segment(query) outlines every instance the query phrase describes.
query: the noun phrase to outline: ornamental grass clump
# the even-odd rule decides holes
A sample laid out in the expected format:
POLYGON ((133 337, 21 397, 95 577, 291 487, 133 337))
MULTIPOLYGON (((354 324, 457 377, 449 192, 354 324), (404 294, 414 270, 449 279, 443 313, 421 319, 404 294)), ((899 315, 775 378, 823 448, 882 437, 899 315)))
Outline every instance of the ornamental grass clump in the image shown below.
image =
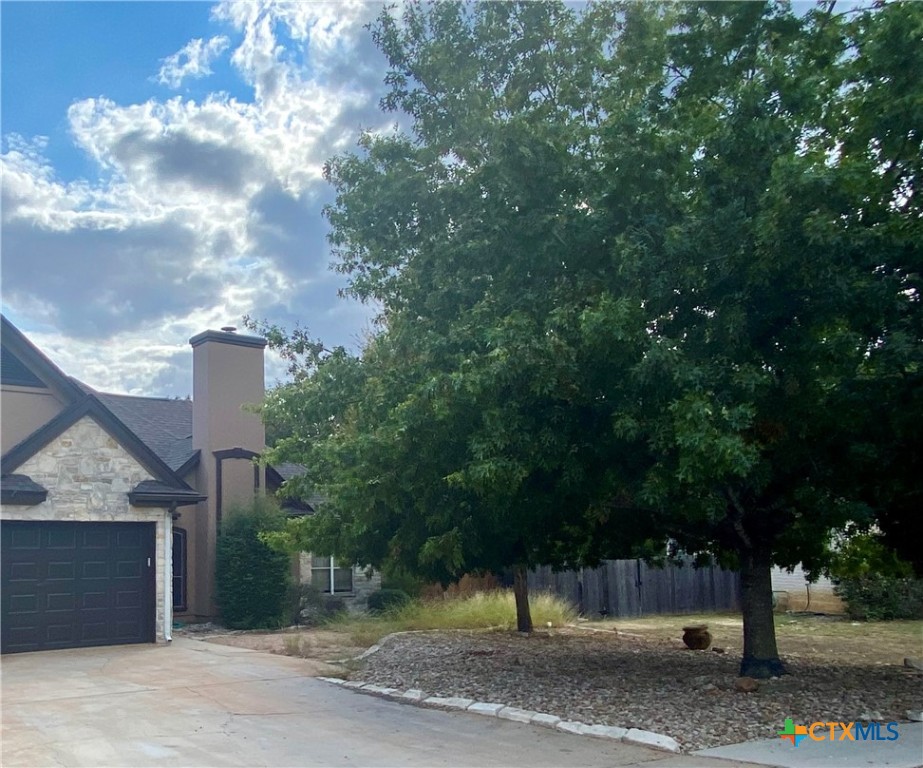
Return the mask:
MULTIPOLYGON (((470 596, 441 600, 413 601, 390 614, 391 619, 406 625, 406 629, 516 629, 516 609, 513 592, 506 589, 487 592, 478 592, 470 596)), ((570 605, 556 596, 544 592, 530 596, 530 607, 534 625, 538 627, 560 627, 576 619, 576 613, 570 605)))

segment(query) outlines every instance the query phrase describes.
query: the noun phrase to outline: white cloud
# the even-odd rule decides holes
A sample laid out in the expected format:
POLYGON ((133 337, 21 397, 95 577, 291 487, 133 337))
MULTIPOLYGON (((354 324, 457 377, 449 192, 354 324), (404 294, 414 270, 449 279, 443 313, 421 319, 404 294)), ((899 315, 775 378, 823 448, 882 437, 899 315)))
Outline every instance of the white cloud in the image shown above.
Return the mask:
POLYGON ((211 37, 207 42, 200 38, 193 39, 177 52, 165 58, 159 71, 156 80, 160 83, 174 89, 178 88, 185 78, 201 78, 212 74, 211 63, 227 49, 230 41, 226 36, 211 37))
MULTIPOLYGON (((377 111, 384 63, 362 27, 376 16, 382 6, 358 2, 273 4, 248 2, 224 2, 213 10, 216 19, 230 24, 241 37, 230 58, 255 95, 249 102, 216 92, 198 101, 179 97, 123 105, 105 97, 76 101, 66 114, 73 142, 96 166, 96 177, 65 182, 58 178, 43 140, 6 136, 8 151, 2 155, 4 303, 19 317, 60 331, 37 338, 67 372, 105 390, 184 395, 181 376, 169 373, 189 337, 209 326, 238 325, 245 313, 291 326, 298 320, 330 344, 356 345, 372 310, 336 298, 343 281, 328 271, 329 256, 321 207, 331 197, 320 170, 331 154, 353 147, 360 127, 383 128, 394 119, 377 111)), ((158 79, 175 88, 186 77, 206 75, 213 59, 231 46, 229 37, 195 40, 165 60, 158 79)))

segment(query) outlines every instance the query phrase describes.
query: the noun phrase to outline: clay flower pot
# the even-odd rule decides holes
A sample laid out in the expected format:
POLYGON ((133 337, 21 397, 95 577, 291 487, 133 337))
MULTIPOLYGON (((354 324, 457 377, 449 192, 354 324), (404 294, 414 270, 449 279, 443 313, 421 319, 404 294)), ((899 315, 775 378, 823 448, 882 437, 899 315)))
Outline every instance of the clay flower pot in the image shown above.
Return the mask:
POLYGON ((707 625, 695 625, 683 627, 683 641, 686 646, 693 650, 706 650, 711 644, 712 638, 707 625))

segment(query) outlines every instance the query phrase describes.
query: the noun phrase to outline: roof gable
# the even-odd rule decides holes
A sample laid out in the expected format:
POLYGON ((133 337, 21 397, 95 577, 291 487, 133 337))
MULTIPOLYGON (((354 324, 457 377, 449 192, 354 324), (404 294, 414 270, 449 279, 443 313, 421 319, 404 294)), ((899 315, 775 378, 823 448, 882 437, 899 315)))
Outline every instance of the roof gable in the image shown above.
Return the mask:
POLYGON ((43 386, 49 389, 65 404, 71 404, 79 401, 83 396, 81 389, 41 352, 5 317, 0 314, 0 342, 2 342, 2 379, 4 384, 20 384, 26 386, 43 386), (7 381, 7 365, 11 366, 10 374, 15 380, 7 381), (15 378, 24 380, 16 383, 15 378))
POLYGON ((200 453, 192 447, 192 402, 188 400, 175 400, 100 393, 66 375, 53 363, 6 318, 1 315, 2 323, 2 357, 0 368, 3 384, 41 389, 54 395, 66 406, 71 406, 84 400, 87 395, 92 395, 172 472, 182 476, 195 467, 200 453))
POLYGON ((71 406, 27 438, 9 450, 0 460, 3 475, 10 475, 24 462, 55 438, 82 418, 89 416, 95 421, 156 479, 177 490, 188 491, 192 490, 163 460, 93 395, 85 395, 83 399, 71 406))

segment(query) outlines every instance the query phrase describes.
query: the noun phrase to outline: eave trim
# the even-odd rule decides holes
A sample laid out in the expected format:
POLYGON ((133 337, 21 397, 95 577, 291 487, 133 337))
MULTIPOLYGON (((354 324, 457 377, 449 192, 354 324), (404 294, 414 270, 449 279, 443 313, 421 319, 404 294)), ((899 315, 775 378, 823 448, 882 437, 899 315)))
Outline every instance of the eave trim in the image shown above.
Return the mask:
POLYGON ((46 501, 48 493, 47 489, 41 491, 10 489, 4 488, 0 490, 0 501, 3 505, 22 506, 35 506, 46 501))

